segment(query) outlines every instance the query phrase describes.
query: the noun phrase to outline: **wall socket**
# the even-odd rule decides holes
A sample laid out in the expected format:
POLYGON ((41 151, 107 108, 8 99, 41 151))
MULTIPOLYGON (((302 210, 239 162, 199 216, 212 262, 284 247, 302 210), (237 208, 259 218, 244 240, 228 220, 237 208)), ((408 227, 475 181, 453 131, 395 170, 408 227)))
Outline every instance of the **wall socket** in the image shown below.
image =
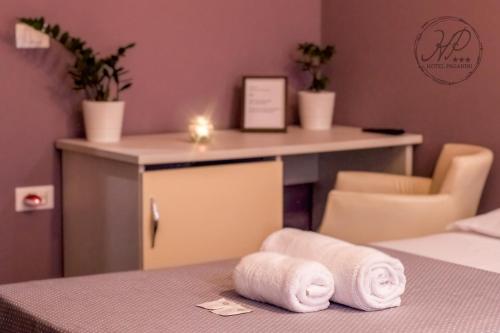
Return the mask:
POLYGON ((15 189, 15 208, 16 212, 21 212, 41 210, 48 210, 54 208, 54 185, 48 185, 46 186, 24 187, 19 187, 15 189), (37 195, 42 199, 40 204, 36 207, 25 205, 25 198, 30 195, 37 195))

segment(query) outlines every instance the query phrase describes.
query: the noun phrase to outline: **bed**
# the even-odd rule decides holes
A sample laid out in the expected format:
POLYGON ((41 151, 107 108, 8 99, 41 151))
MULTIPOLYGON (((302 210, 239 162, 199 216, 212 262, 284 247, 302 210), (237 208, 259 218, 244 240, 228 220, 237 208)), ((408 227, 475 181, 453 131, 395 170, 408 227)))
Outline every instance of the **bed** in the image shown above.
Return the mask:
POLYGON ((500 273, 500 239, 489 237, 475 233, 463 232, 446 232, 417 238, 382 242, 376 244, 378 245, 387 248, 445 261, 485 270, 493 272, 500 273))
MULTIPOLYGON (((147 272, 131 272, 15 284, 0 287, 0 332, 4 333, 119 332, 324 332, 490 332, 500 332, 500 276, 497 264, 493 265, 486 260, 474 268, 423 256, 427 253, 411 254, 400 250, 417 252, 418 242, 423 242, 430 246, 438 247, 445 243, 460 250, 459 243, 465 243, 472 248, 487 252, 487 257, 498 258, 477 242, 473 234, 449 233, 416 240, 387 242, 376 245, 387 253, 400 259, 405 265, 408 283, 401 307, 378 312, 363 312, 332 303, 328 310, 309 314, 294 314, 270 305, 254 302, 243 298, 234 293, 231 276, 236 260, 147 272), (195 304, 220 298, 224 297, 251 308, 254 312, 234 317, 221 317, 199 308, 195 304)), ((500 240, 489 239, 491 248, 500 251, 500 240)), ((460 254, 466 264, 473 260, 460 254)), ((440 259, 446 259, 446 252, 442 252, 440 259)))
POLYGON ((383 247, 406 252, 418 255, 485 270, 497 273, 500 273, 500 235, 500 209, 496 209, 488 213, 457 221, 447 226, 449 232, 433 234, 423 237, 381 242, 376 244, 383 247))

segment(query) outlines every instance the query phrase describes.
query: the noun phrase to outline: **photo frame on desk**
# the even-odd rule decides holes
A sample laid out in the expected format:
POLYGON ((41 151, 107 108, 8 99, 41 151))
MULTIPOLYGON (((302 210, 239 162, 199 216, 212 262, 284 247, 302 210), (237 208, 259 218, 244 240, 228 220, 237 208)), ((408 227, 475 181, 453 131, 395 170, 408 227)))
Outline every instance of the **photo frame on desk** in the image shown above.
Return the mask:
POLYGON ((242 130, 246 132, 286 132, 286 116, 288 88, 288 80, 286 76, 245 76, 243 79, 243 93, 242 130))

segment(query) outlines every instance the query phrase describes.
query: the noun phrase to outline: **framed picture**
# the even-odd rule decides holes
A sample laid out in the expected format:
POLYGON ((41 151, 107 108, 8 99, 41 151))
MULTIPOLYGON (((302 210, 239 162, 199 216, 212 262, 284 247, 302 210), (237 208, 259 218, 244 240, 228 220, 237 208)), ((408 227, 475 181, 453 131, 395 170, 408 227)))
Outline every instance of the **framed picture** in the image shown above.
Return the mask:
POLYGON ((243 78, 243 101, 242 130, 250 132, 286 132, 287 89, 287 77, 281 76, 266 77, 260 76, 248 76, 243 78))

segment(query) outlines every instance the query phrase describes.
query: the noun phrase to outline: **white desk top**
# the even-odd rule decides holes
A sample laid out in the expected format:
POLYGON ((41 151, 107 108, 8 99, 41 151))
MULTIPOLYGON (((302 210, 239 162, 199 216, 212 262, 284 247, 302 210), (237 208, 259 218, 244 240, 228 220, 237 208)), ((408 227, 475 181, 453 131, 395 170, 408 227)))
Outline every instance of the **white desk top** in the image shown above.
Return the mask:
POLYGON ((415 134, 407 134, 400 136, 393 136, 367 133, 363 133, 359 128, 340 126, 334 126, 330 131, 307 131, 297 127, 289 127, 287 133, 243 133, 237 130, 230 130, 216 131, 213 140, 208 144, 195 144, 189 141, 188 133, 179 133, 133 136, 123 137, 121 142, 112 144, 92 143, 82 139, 64 139, 57 141, 56 147, 62 150, 88 154, 94 156, 140 165, 146 165, 176 163, 254 158, 319 153, 376 148, 416 145, 423 142, 422 136, 415 134))

